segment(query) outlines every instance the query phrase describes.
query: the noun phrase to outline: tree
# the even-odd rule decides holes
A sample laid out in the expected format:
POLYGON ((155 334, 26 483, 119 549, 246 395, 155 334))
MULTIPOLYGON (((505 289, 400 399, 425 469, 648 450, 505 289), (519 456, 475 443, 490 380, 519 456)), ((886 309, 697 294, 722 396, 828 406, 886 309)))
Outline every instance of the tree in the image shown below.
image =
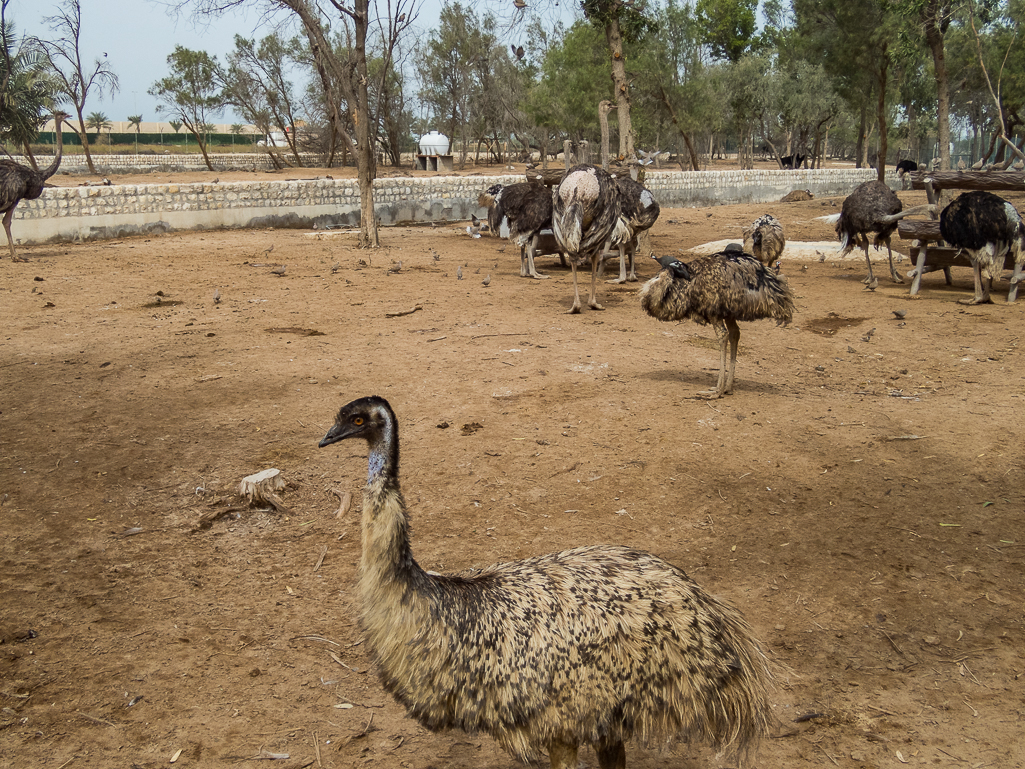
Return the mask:
POLYGON ((13 23, 7 20, 6 11, 9 0, 4 0, 0 8, 0 140, 20 145, 33 168, 37 168, 30 144, 35 139, 46 112, 53 110, 58 94, 55 81, 50 74, 39 42, 35 38, 23 37, 18 41, 13 23))
POLYGON ((135 149, 137 155, 138 153, 138 139, 141 128, 141 124, 143 117, 142 115, 136 115, 132 116, 128 116, 129 125, 134 127, 136 132, 135 143, 135 149))
POLYGON ((91 173, 96 174, 89 147, 84 112, 90 94, 95 91, 99 95, 116 93, 119 88, 118 78, 108 63, 106 53, 101 57, 97 56, 90 65, 83 60, 80 42, 82 30, 82 21, 80 0, 65 0, 55 15, 47 18, 46 22, 54 33, 54 38, 44 43, 44 49, 49 63, 55 74, 61 93, 73 104, 78 121, 78 127, 69 126, 79 134, 85 152, 87 164, 91 173))
POLYGON ((695 11, 699 28, 703 30, 704 42, 710 46, 713 57, 736 64, 744 54, 752 47, 756 25, 756 16, 757 0, 697 0, 695 11))
POLYGON ((85 120, 85 128, 96 130, 96 143, 99 144, 99 140, 103 129, 109 130, 112 128, 112 124, 107 116, 101 112, 93 112, 88 115, 85 120))
POLYGON ((244 118, 253 124, 268 123, 266 134, 273 126, 281 130, 297 164, 302 164, 294 128, 297 122, 298 100, 292 83, 286 74, 297 59, 295 49, 300 45, 296 39, 288 43, 276 32, 258 42, 236 35, 234 40, 235 48, 228 56, 226 69, 223 74, 223 90, 225 102, 236 107, 244 118))
POLYGON ((216 84, 223 80, 216 58, 202 51, 193 51, 178 45, 167 58, 170 74, 153 84, 148 93, 159 100, 158 112, 173 115, 196 139, 208 169, 214 170, 207 151, 206 127, 209 123, 209 118, 220 113, 224 105, 224 96, 216 84))

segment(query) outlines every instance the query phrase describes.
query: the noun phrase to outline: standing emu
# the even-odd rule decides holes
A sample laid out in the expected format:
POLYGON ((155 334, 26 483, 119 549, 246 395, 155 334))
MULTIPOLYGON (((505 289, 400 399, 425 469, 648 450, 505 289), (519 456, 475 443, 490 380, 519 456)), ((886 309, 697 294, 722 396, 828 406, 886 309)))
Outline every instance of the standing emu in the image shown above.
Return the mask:
POLYGON ((496 183, 478 197, 478 204, 488 209, 488 220, 490 231, 499 237, 501 225, 505 222, 509 231, 509 239, 520 247, 521 265, 521 276, 543 279, 547 277, 537 272, 535 266, 538 239, 542 230, 552 227, 552 194, 544 184, 527 182, 505 186, 496 183))
POLYGON ((596 300, 596 286, 598 271, 603 253, 608 249, 620 212, 618 188, 613 177, 601 168, 585 164, 575 166, 568 171, 555 191, 553 205, 553 231, 559 247, 567 256, 572 268, 574 287, 574 302, 568 314, 580 313, 581 307, 577 276, 577 267, 591 263, 591 285, 588 306, 596 310, 604 309, 596 300))
POLYGON ((845 199, 835 229, 840 242, 841 256, 846 256, 857 246, 864 250, 869 275, 863 282, 871 284, 874 278, 869 252, 869 233, 876 235, 873 244, 877 250, 882 242, 887 248, 891 278, 896 283, 904 283, 894 267, 890 240, 902 217, 930 210, 930 205, 921 206, 904 211, 901 200, 885 183, 875 180, 862 183, 845 199))
POLYGON ((611 246, 619 249, 620 261, 620 273, 619 278, 608 282, 619 284, 629 281, 636 282, 635 261, 636 252, 641 234, 652 227, 660 214, 660 207, 650 191, 641 184, 628 177, 615 177, 620 207, 620 215, 613 233, 611 246), (629 273, 627 269, 627 253, 629 257, 629 273))
POLYGON ((3 213, 3 225, 7 236, 12 261, 27 262, 27 258, 17 256, 13 242, 11 224, 15 208, 21 200, 34 200, 41 196, 46 181, 55 174, 61 162, 63 149, 61 123, 68 118, 68 114, 59 112, 54 114, 57 148, 56 154, 51 164, 42 171, 37 171, 32 168, 7 159, 0 160, 0 209, 3 213))
POLYGON ((362 554, 359 573, 363 631, 384 686, 425 728, 487 733, 518 760, 534 761, 547 750, 553 769, 576 769, 579 745, 594 745, 601 769, 625 769, 625 742, 636 734, 641 740, 694 739, 746 753, 772 724, 769 699, 772 678, 765 655, 740 612, 702 591, 683 571, 649 553, 616 546, 583 547, 449 576, 426 571, 417 564, 410 549, 408 512, 399 484, 399 442, 396 416, 385 399, 371 395, 343 406, 319 446, 360 437, 369 444, 369 467, 362 508, 362 554))
POLYGON ((716 390, 700 393, 718 398, 732 392, 740 333, 738 321, 750 321, 771 317, 784 326, 791 321, 794 310, 794 297, 785 279, 775 275, 756 259, 740 251, 728 248, 725 252, 701 257, 685 264, 670 256, 657 259, 663 268, 658 275, 645 283, 640 292, 641 304, 647 314, 661 321, 680 321, 689 318, 699 323, 712 325, 720 344, 720 369, 716 390), (727 343, 729 347, 729 364, 727 368, 727 343))
POLYGON ((782 225, 774 216, 767 214, 755 220, 743 233, 744 242, 743 247, 744 252, 751 254, 768 268, 775 262, 775 270, 778 275, 780 268, 780 258, 784 250, 786 241, 782 225))
POLYGON ((973 191, 962 194, 947 206, 940 214, 940 231, 943 239, 949 244, 966 252, 973 266, 975 282, 975 297, 970 300, 961 300, 961 304, 974 304, 991 303, 990 293, 993 281, 1001 275, 1006 255, 1010 255, 1015 265, 1008 301, 1012 303, 1016 299, 1017 285, 1021 278, 1022 264, 1025 260, 1025 226, 1020 215, 1011 203, 992 193, 984 191, 973 191))

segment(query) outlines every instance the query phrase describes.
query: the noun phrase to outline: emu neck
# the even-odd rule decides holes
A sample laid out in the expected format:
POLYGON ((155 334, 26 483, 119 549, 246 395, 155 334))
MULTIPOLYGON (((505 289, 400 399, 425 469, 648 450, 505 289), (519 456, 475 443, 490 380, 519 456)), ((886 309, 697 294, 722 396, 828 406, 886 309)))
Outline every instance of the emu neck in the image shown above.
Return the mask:
POLYGON ((53 161, 41 174, 43 181, 47 180, 55 174, 58 169, 62 159, 63 144, 62 143, 62 130, 61 132, 62 120, 57 119, 55 125, 57 145, 57 150, 56 155, 53 161))

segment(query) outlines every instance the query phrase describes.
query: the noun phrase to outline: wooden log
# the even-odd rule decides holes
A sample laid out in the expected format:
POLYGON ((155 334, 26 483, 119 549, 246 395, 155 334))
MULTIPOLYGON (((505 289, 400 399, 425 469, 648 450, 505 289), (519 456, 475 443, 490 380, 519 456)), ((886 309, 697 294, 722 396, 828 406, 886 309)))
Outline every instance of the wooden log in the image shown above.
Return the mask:
POLYGON ((933 242, 941 240, 939 220, 914 220, 906 219, 900 221, 898 225, 898 233, 901 239, 908 240, 918 240, 922 241, 933 242))
POLYGON ((239 487, 239 493, 248 499, 250 505, 270 505, 278 512, 287 514, 288 510, 276 493, 284 489, 286 485, 278 469, 271 468, 243 478, 239 487))
POLYGON ((921 171, 909 173, 914 190, 925 190, 927 180, 931 180, 934 190, 955 189, 997 191, 995 190, 1025 191, 1025 171, 921 171))
POLYGON ((565 174, 565 169, 557 168, 550 168, 546 169, 538 168, 527 170, 525 176, 527 182, 539 182, 551 187, 558 185, 562 180, 565 174))

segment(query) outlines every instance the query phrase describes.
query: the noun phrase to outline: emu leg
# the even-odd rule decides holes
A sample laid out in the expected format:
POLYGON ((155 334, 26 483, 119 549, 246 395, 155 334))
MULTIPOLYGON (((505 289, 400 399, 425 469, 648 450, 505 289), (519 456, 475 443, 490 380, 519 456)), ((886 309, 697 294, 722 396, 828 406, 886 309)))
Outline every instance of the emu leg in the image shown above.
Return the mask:
POLYGON ((597 302, 596 295, 596 287, 598 280, 598 275, 601 263, 601 253, 599 252, 592 257, 591 284, 588 305, 592 310, 604 310, 605 308, 597 302))
POLYGON ((726 379, 725 392, 728 394, 733 392, 733 388, 740 333, 739 324, 733 319, 728 317, 725 322, 728 333, 728 337, 730 348, 730 356, 729 367, 726 379))
POLYGON ((625 769, 625 748, 623 742, 617 740, 617 742, 599 746, 595 746, 599 764, 599 769, 625 769))
POLYGON ((554 742, 549 745, 549 754, 551 769, 576 769, 577 765, 577 755, 578 749, 576 745, 557 742, 554 742))
POLYGON ((706 395, 715 398, 721 398, 726 388, 727 354, 727 348, 729 341, 729 333, 726 324, 722 322, 712 324, 720 345, 720 370, 717 385, 714 390, 701 391, 698 395, 706 395))
POLYGON ((574 299, 573 304, 566 314, 578 314, 581 310, 581 304, 579 292, 577 273, 577 267, 576 263, 571 261, 570 265, 572 270, 574 291, 574 299))
POLYGON ((892 280, 896 283, 904 283, 903 279, 894 268, 893 257, 889 238, 887 238, 886 243, 888 254, 890 271, 892 280))
POLYGON ((13 242, 11 230, 11 223, 13 216, 14 207, 12 206, 3 216, 2 222, 7 236, 12 262, 28 262, 27 258, 17 256, 13 242))
POLYGON ((864 247, 865 256, 867 265, 868 273, 868 277, 861 282, 866 284, 870 284, 874 279, 872 266, 871 261, 869 254, 869 246, 866 239, 864 247))

